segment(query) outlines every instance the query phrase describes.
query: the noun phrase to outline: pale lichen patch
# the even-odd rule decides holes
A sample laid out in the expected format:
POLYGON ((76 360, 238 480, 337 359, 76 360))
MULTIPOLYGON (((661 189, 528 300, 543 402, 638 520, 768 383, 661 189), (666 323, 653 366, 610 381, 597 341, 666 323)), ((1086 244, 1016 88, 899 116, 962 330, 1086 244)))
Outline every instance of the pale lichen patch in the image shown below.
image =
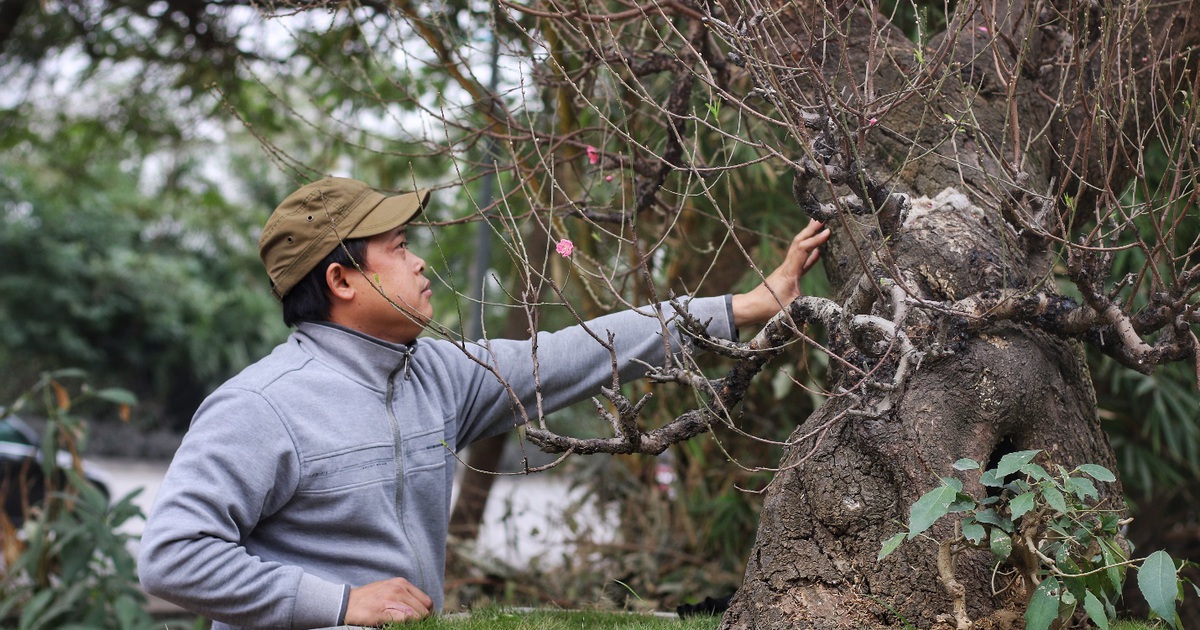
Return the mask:
POLYGON ((953 187, 948 187, 932 198, 925 196, 918 197, 911 199, 911 205, 906 222, 906 226, 932 214, 948 211, 952 211, 973 216, 978 219, 982 219, 985 214, 983 209, 973 204, 966 194, 953 187))
POLYGON ((999 336, 986 334, 980 334, 979 338, 989 344, 998 349, 1006 349, 1012 346, 1011 342, 999 336))

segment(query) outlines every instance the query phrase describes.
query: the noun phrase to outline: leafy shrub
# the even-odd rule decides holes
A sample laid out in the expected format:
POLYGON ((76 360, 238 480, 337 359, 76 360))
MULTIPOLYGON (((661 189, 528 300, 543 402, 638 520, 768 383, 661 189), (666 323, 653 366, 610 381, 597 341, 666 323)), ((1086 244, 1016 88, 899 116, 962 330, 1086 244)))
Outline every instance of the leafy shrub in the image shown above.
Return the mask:
MULTIPOLYGON (((996 562, 1015 570, 1013 586, 1024 587, 1027 603, 1025 618, 1028 630, 1044 630, 1073 618, 1081 604, 1085 615, 1100 628, 1107 629, 1116 617, 1116 602, 1123 589, 1128 567, 1138 569, 1138 586, 1154 614, 1176 628, 1180 627, 1176 606, 1187 580, 1178 576, 1179 564, 1162 550, 1141 559, 1130 559, 1121 532, 1122 516, 1105 508, 1095 482, 1115 482, 1115 474, 1101 466, 1086 463, 1071 470, 1048 463, 1046 468, 1033 461, 1041 450, 1029 450, 1005 454, 995 468, 980 472, 979 483, 993 490, 990 496, 974 497, 964 492, 960 479, 941 478, 941 485, 924 494, 911 506, 908 530, 894 535, 884 543, 878 558, 883 559, 904 542, 923 534, 938 520, 950 514, 958 514, 954 536, 937 542, 939 576, 949 592, 954 593, 953 556, 967 549, 987 549, 994 555, 996 562)), ((967 620, 965 599, 955 596, 955 614, 961 628, 967 620)), ((968 458, 953 463, 958 471, 982 470, 979 463, 968 458)))
POLYGON ((81 374, 73 369, 43 374, 35 386, 8 409, 15 412, 33 403, 40 403, 48 420, 41 447, 40 467, 46 487, 43 501, 25 508, 24 523, 18 533, 4 514, 0 514, 0 526, 5 532, 5 560, 8 565, 0 578, 0 626, 12 623, 23 630, 84 628, 89 629, 144 630, 163 627, 145 611, 145 596, 138 587, 135 563, 128 546, 134 536, 119 531, 124 523, 144 515, 133 501, 140 489, 111 503, 106 496, 84 478, 80 454, 87 433, 83 419, 72 412, 73 404, 91 399, 116 403, 122 411, 135 402, 130 393, 116 389, 94 390, 81 383, 74 397, 64 382, 78 380, 81 374), (71 453, 74 465, 62 470, 54 453, 61 449, 71 453))

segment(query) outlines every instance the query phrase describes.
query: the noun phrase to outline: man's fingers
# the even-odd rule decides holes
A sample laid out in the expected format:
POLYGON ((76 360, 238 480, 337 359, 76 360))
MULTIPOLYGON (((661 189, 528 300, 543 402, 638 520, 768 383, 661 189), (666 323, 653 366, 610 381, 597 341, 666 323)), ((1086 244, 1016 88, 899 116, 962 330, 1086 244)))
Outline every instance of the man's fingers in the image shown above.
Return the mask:
POLYGON ((808 256, 802 268, 806 272, 812 268, 820 258, 820 249, 814 248, 808 252, 808 256))
POLYGON ((830 231, 819 221, 811 220, 793 239, 789 245, 784 262, 763 279, 763 283, 746 293, 734 295, 732 303, 734 326, 764 323, 777 313, 784 304, 788 303, 800 295, 800 279, 820 258, 819 247, 830 238, 830 231))
POLYGON ((819 223, 811 222, 805 228, 795 235, 791 244, 790 250, 807 249, 810 247, 809 242, 817 236, 821 231, 822 225, 819 223))
POLYGON ((811 251, 825 242, 829 236, 829 230, 822 230, 823 225, 814 220, 794 237, 785 259, 784 266, 791 266, 798 270, 804 268, 811 251))
POLYGON ((794 236, 793 245, 796 245, 813 238, 823 233, 829 232, 829 229, 825 227, 822 223, 813 220, 794 236))
POLYGON ((432 607, 433 601, 428 595, 406 580, 404 580, 402 585, 415 600, 427 609, 432 607))
POLYGON ((802 237, 810 236, 821 230, 825 225, 815 219, 810 219, 810 221, 801 231, 797 236, 802 237))
POLYGON ((801 269, 806 270, 810 268, 815 262, 813 255, 819 252, 819 247, 827 241, 831 233, 826 229, 817 233, 803 237, 803 232, 793 241, 793 245, 789 252, 789 258, 791 258, 791 254, 795 253, 798 261, 802 263, 801 269))
POLYGON ((401 611, 407 611, 415 618, 427 616, 432 606, 432 599, 422 591, 404 579, 401 583, 397 584, 399 592, 395 594, 398 601, 395 605, 395 609, 401 611))
POLYGON ((409 606, 399 605, 401 606, 392 606, 385 609, 384 614, 390 617, 389 621, 394 622, 399 622, 418 619, 423 615, 409 606))
POLYGON ((422 591, 403 578, 393 578, 351 589, 345 621, 347 625, 377 625, 391 621, 402 621, 419 619, 430 615, 434 601, 422 591))

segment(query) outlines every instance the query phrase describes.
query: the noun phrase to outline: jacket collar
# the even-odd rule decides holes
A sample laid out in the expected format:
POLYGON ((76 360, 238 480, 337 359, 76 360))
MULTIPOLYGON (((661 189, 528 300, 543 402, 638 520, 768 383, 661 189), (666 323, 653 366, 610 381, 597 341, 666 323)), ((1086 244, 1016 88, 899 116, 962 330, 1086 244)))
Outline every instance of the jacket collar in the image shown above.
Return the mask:
POLYGON ((389 375, 399 369, 406 369, 410 363, 418 345, 417 340, 408 345, 387 342, 336 324, 325 322, 318 323, 306 322, 300 324, 292 336, 301 348, 323 364, 367 387, 380 391, 385 391, 389 375))

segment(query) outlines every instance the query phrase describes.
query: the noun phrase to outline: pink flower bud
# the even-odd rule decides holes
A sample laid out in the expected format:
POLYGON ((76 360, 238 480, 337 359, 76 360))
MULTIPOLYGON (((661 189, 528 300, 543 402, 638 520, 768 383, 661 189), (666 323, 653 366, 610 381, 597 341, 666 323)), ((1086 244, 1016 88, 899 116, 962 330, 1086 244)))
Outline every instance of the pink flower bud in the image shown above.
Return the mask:
POLYGON ((571 240, 567 239, 561 239, 556 246, 556 250, 563 258, 569 257, 573 252, 574 246, 571 240))
POLYGON ((608 175, 605 177, 605 181, 610 182, 612 182, 614 178, 613 177, 612 175, 608 175))
POLYGON ((979 26, 978 29, 981 33, 985 33, 985 34, 989 32, 988 28, 985 26, 979 26))
POLYGON ((596 147, 589 145, 586 150, 589 163, 593 165, 598 163, 600 156, 598 149, 596 147))
POLYGON ((869 126, 873 126, 877 124, 877 118, 871 117, 873 118, 869 119, 868 124, 869 126))

